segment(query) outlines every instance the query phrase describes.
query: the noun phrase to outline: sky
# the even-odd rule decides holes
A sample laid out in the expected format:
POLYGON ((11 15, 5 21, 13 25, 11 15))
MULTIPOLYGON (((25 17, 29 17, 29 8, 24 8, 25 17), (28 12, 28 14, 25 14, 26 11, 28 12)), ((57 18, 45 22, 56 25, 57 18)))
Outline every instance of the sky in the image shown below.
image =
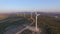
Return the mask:
POLYGON ((10 11, 8 12, 12 12, 14 9, 14 11, 25 10, 30 10, 35 9, 33 10, 38 9, 42 11, 52 11, 50 10, 55 11, 60 11, 59 8, 60 10, 60 0, 0 0, 0 12, 5 12, 3 11, 7 12, 10 11), (9 11, 7 11, 7 10, 8 10, 9 11))

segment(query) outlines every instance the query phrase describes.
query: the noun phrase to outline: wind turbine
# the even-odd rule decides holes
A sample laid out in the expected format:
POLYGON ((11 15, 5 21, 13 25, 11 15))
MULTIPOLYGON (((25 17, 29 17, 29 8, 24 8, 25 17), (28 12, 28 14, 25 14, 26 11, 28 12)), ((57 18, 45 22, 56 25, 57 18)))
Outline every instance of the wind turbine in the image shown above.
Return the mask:
MULTIPOLYGON (((35 25, 34 27, 30 26, 28 26, 28 29, 32 31, 32 34, 38 34, 39 33, 40 34, 41 30, 38 28, 37 23, 38 23, 37 20, 39 19, 37 19, 40 14, 36 14, 38 13, 36 11, 35 13, 36 17, 35 15, 36 19, 35 22, 36 20, 35 25)), ((32 17, 32 12, 31 14, 31 19, 32 17)))
MULTIPOLYGON (((36 18, 35 27, 30 26, 33 24, 33 23, 29 25, 25 26, 27 27, 22 30, 16 33, 17 34, 21 33, 22 32, 27 29, 31 30, 32 32, 32 34, 40 34, 41 30, 42 29, 39 29, 37 25, 37 20, 39 19, 37 19, 40 14, 37 14, 37 12, 35 12, 36 16, 35 15, 36 18)), ((31 14, 31 19, 32 17, 32 12, 31 14)))
MULTIPOLYGON (((38 13, 36 11, 35 13, 36 17, 35 15, 36 18, 35 22, 36 20, 35 25, 34 27, 30 26, 28 26, 28 29, 32 31, 32 34, 36 34, 34 33, 38 34, 36 33, 40 32, 42 31, 38 28, 37 23, 38 23, 37 20, 39 19, 37 19, 40 14, 36 14, 38 13)), ((32 17, 32 12, 31 14, 31 19, 32 17)), ((33 18, 33 20, 34 20, 34 19, 33 18)), ((39 34, 40 34, 41 33, 39 33, 39 34)))
POLYGON ((25 18, 25 11, 23 14, 25 18))
POLYGON ((36 21, 35 25, 36 27, 36 31, 38 29, 37 22, 38 19, 37 19, 40 14, 37 14, 37 12, 35 12, 36 16, 36 21))

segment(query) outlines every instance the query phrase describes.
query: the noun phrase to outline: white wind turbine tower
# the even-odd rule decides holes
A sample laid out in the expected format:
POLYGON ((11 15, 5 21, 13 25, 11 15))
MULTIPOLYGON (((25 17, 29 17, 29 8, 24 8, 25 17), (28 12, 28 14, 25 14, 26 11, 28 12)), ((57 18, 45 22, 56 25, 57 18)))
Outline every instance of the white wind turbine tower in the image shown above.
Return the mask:
POLYGON ((40 32, 39 31, 38 24, 37 25, 38 21, 38 16, 41 15, 36 13, 38 12, 35 12, 36 16, 36 22, 35 23, 36 33, 40 32))
MULTIPOLYGON (((30 26, 29 25, 27 29, 31 30, 32 32, 32 34, 37 34, 39 32, 40 32, 42 31, 38 28, 37 23, 38 23, 37 20, 39 19, 37 19, 40 14, 36 14, 38 13, 36 11, 35 13, 36 17, 35 15, 36 18, 35 23, 35 27, 30 26)), ((32 11, 31 13, 31 18, 34 22, 34 20, 32 16, 32 11)), ((25 12, 24 15, 25 17, 25 12)), ((33 24, 33 23, 32 22, 32 24, 33 24)), ((41 33, 39 33, 39 34, 40 34, 41 33)))
MULTIPOLYGON (((37 19, 40 14, 37 14, 37 12, 35 12, 35 14, 36 16, 35 17, 36 17, 36 20, 35 20, 35 27, 29 26, 29 28, 28 29, 32 31, 32 34, 38 34, 38 32, 41 32, 41 30, 38 28, 37 23, 39 23, 37 22, 38 19, 37 19)), ((32 12, 31 12, 31 19, 34 20, 32 16, 32 12)), ((40 33, 39 33, 40 34, 40 33)))
POLYGON ((25 18, 25 11, 23 14, 25 18))
MULTIPOLYGON (((28 29, 32 31, 32 34, 40 34, 41 30, 38 28, 37 24, 37 22, 38 24, 37 19, 40 14, 37 14, 37 12, 35 12, 35 16, 36 14, 35 18, 36 16, 35 25, 34 27, 30 26, 28 26, 28 29)), ((32 11, 31 14, 31 18, 34 20, 32 17, 32 11)))
POLYGON ((32 11, 31 13, 31 19, 32 17, 32 11))

